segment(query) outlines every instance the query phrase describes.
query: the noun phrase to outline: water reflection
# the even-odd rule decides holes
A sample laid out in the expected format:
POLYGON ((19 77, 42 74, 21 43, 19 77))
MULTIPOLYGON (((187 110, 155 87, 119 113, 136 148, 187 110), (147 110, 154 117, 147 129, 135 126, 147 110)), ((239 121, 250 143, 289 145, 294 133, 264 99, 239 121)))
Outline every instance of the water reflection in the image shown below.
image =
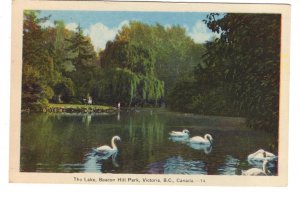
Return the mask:
POLYGON ((117 116, 117 120, 120 121, 120 110, 118 110, 117 116))
POLYGON ((212 149, 212 144, 204 144, 196 143, 192 143, 188 140, 190 140, 189 136, 171 136, 170 135, 169 140, 173 142, 178 142, 184 144, 185 144, 189 147, 195 150, 203 151, 206 155, 207 154, 211 153, 212 149))
MULTIPOLYGON (((207 117, 183 114, 152 109, 151 110, 143 109, 138 112, 121 111, 117 114, 109 115, 85 114, 22 114, 21 135, 21 146, 20 171, 25 172, 87 172, 120 173, 165 173, 174 174, 178 173, 187 174, 238 174, 243 170, 255 167, 261 168, 261 164, 248 162, 247 155, 259 148, 268 149, 277 155, 277 138, 275 134, 265 132, 250 130, 239 120, 222 117, 207 117), (169 131, 188 128, 192 136, 200 135, 209 130, 216 140, 212 146, 206 146, 188 143, 188 138, 169 137, 169 131), (116 134, 123 139, 118 148, 118 155, 104 159, 94 153, 92 147, 96 147, 100 144, 106 144, 116 134)), ((269 169, 273 175, 277 175, 277 159, 273 162, 269 162, 269 169)))
POLYGON ((90 114, 86 114, 82 116, 82 122, 86 124, 86 126, 89 126, 92 120, 92 115, 90 114))
POLYGON ((189 140, 189 136, 170 136, 169 139, 174 142, 176 142, 187 143, 189 140))
POLYGON ((192 143, 188 142, 187 145, 192 148, 196 150, 200 150, 204 152, 206 154, 207 154, 211 153, 212 149, 212 145, 210 144, 202 144, 192 143))
MULTIPOLYGON (((275 159, 270 161, 266 164, 268 165, 266 166, 268 170, 267 169, 268 175, 276 175, 277 165, 277 159, 275 159)), ((262 169, 263 163, 263 161, 251 160, 248 159, 248 162, 252 167, 262 169)))
POLYGON ((102 163, 100 162, 99 161, 98 157, 93 153, 88 153, 85 157, 84 170, 82 171, 87 172, 102 172, 102 163))
POLYGON ((226 155, 226 157, 224 163, 218 170, 219 174, 222 175, 236 175, 238 170, 237 171, 239 164, 239 160, 230 155, 226 155))
POLYGON ((96 149, 93 149, 93 150, 85 155, 83 167, 83 172, 102 172, 103 170, 103 165, 104 161, 109 159, 110 157, 111 159, 112 165, 115 167, 119 167, 119 165, 117 161, 116 162, 117 152, 112 155, 109 155, 109 157, 105 156, 99 154, 96 149))
POLYGON ((160 162, 156 162, 149 165, 148 168, 148 173, 155 174, 202 174, 206 175, 207 173, 206 166, 204 162, 200 160, 185 160, 180 156, 175 156, 173 157, 168 158, 165 160, 160 162))
POLYGON ((83 170, 84 168, 83 164, 79 163, 75 164, 61 164, 59 167, 62 173, 63 172, 79 172, 83 170))

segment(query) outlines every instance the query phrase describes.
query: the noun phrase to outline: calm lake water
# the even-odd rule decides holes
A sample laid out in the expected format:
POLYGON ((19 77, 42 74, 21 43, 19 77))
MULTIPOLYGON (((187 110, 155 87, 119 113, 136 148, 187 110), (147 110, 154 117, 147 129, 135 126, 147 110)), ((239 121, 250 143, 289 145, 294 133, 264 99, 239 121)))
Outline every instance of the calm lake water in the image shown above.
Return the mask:
MULTIPOLYGON (((144 109, 134 112, 122 112, 112 115, 87 114, 83 115, 69 114, 22 114, 21 143, 21 172, 82 172, 146 174, 194 174, 217 175, 241 175, 240 171, 255 167, 247 162, 247 155, 256 151, 261 148, 271 152, 277 155, 277 136, 265 132, 252 130, 246 127, 243 118, 233 118, 195 115, 171 112, 159 109, 144 109), (171 138, 168 133, 173 130, 181 130, 188 129, 191 137, 198 135, 202 136, 208 132, 213 136, 214 140, 212 147, 195 147, 186 142, 171 138), (105 160, 95 153, 95 147, 102 145, 111 145, 111 138, 116 135, 121 136, 121 142, 116 142, 119 150, 115 158, 110 157, 105 160)), ((268 168, 273 175, 277 175, 277 161, 269 163, 268 168)))

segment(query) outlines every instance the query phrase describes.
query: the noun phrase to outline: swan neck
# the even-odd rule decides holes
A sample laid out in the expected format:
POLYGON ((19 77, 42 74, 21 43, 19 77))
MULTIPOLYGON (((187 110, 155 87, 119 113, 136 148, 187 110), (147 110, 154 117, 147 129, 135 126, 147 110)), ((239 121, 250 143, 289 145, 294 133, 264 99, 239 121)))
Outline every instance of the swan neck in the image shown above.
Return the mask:
POLYGON ((211 143, 211 137, 210 136, 206 134, 204 137, 205 139, 211 143))
POLYGON ((115 138, 112 138, 111 142, 112 148, 113 149, 117 149, 117 147, 115 143, 115 138))
POLYGON ((265 163, 267 162, 263 163, 263 171, 266 175, 267 174, 267 170, 266 167, 267 163, 265 163))

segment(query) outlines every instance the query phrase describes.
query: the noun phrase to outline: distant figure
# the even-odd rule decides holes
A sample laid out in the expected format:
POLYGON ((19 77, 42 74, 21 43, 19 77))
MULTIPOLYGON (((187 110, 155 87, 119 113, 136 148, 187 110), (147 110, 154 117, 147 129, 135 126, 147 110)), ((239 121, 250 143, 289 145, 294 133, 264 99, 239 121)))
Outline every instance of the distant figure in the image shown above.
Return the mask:
POLYGON ((88 104, 91 105, 92 105, 92 97, 90 95, 88 98, 88 104))
POLYGON ((57 100, 58 103, 62 103, 61 96, 61 94, 59 94, 57 100))
POLYGON ((120 110, 121 104, 119 101, 117 105, 118 110, 120 110))

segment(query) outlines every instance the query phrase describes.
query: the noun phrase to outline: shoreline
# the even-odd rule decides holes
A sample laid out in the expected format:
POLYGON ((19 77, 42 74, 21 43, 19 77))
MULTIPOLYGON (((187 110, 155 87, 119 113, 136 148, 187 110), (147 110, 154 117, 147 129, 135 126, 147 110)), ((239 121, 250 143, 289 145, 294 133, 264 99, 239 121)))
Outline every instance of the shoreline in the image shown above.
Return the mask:
POLYGON ((94 105, 74 104, 56 104, 50 103, 48 104, 40 110, 33 110, 29 108, 27 109, 22 109, 21 112, 33 112, 52 113, 67 113, 71 114, 82 113, 107 113, 111 114, 117 112, 117 107, 98 105, 94 105))

